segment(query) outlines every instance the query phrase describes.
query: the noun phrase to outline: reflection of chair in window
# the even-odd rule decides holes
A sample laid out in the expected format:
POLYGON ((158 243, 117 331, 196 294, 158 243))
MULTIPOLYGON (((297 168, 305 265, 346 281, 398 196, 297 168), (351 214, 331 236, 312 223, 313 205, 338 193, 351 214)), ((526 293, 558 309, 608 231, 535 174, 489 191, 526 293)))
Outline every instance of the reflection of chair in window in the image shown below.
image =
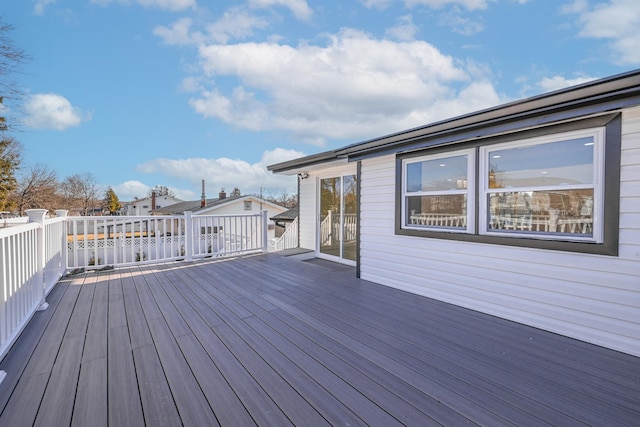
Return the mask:
POLYGON ((549 210, 553 209, 557 210, 559 215, 564 216, 570 209, 570 200, 568 195, 561 193, 549 192, 549 210))

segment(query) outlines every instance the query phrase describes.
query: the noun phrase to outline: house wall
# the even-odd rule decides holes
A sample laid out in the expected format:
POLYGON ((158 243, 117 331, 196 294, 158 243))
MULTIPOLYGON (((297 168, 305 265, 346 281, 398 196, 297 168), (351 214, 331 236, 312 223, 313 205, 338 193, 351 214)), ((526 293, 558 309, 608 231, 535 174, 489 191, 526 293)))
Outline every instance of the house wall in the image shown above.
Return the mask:
MULTIPOLYGON (((262 209, 259 199, 248 199, 252 201, 252 206, 251 210, 244 210, 244 201, 248 200, 244 198, 231 203, 216 207, 215 210, 208 210, 201 212, 196 212, 195 215, 201 214, 204 215, 241 215, 246 214, 248 215, 261 213, 262 210, 267 210, 269 218, 287 210, 286 208, 272 205, 267 203, 262 203, 262 209)), ((275 222, 271 220, 268 220, 268 239, 272 239, 275 238, 275 222)))
MULTIPOLYGON (((362 164, 361 197, 360 278, 462 306, 636 355, 640 355, 640 108, 633 108, 623 113, 619 253, 618 257, 495 245, 395 235, 395 159, 393 155, 364 160, 362 164)), ((310 190, 301 185, 301 199, 306 209, 310 209, 306 195, 310 190)))
MULTIPOLYGON (((152 209, 152 200, 150 196, 146 198, 132 201, 125 206, 126 208, 124 215, 131 216, 147 216, 151 214, 149 213, 152 209)), ((156 208, 165 207, 178 203, 182 201, 171 196, 158 196, 156 199, 156 208)))

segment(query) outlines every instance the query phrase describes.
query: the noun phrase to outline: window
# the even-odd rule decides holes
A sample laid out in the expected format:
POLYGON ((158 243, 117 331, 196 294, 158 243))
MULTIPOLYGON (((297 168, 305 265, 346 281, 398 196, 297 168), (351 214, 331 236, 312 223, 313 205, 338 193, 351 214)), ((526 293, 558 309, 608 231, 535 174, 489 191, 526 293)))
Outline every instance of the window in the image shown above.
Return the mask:
POLYGON ((620 114, 611 114, 459 144, 455 150, 442 146, 397 155, 397 177, 396 234, 414 236, 612 255, 617 255, 618 248, 621 123, 620 114))
POLYGON ((602 242, 602 223, 593 219, 602 217, 601 211, 603 196, 601 181, 603 162, 603 129, 595 129, 484 147, 480 149, 481 184, 480 189, 480 233, 503 234, 537 235, 541 238, 578 240, 602 242))
POLYGON ((252 209, 252 201, 250 200, 246 200, 248 201, 244 201, 244 210, 247 211, 251 211, 252 209))
POLYGON ((473 223, 472 217, 473 209, 473 196, 469 182, 474 182, 469 172, 473 171, 474 157, 472 150, 463 151, 415 158, 405 160, 403 166, 403 174, 404 178, 403 187, 404 223, 407 228, 426 229, 434 229, 444 231, 452 231, 473 232, 473 223))

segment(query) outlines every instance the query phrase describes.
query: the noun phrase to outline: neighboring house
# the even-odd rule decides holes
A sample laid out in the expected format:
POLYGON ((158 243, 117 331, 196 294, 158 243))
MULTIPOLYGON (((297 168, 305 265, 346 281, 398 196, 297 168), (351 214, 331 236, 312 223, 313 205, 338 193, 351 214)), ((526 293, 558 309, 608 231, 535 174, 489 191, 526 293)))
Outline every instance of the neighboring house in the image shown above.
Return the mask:
POLYGON ((287 228, 298 216, 298 207, 296 206, 285 211, 269 218, 275 223, 275 238, 281 237, 284 232, 287 228))
POLYGON ((121 211, 123 216, 148 216, 152 210, 158 209, 181 202, 182 200, 169 195, 159 196, 151 195, 151 196, 129 202, 124 205, 121 211))
MULTIPOLYGON (((246 196, 228 197, 224 191, 220 191, 218 199, 207 199, 203 200, 188 201, 184 201, 171 205, 162 208, 158 208, 151 212, 151 215, 181 215, 190 210, 193 215, 230 215, 257 214, 266 209, 268 218, 284 212, 288 209, 254 196, 246 196)), ((268 222, 268 239, 275 238, 275 223, 271 218, 268 222)))
POLYGON ((272 172, 299 176, 300 247, 315 250, 316 256, 355 265, 357 275, 361 278, 640 356, 640 70, 618 75, 317 154, 270 166, 272 172))

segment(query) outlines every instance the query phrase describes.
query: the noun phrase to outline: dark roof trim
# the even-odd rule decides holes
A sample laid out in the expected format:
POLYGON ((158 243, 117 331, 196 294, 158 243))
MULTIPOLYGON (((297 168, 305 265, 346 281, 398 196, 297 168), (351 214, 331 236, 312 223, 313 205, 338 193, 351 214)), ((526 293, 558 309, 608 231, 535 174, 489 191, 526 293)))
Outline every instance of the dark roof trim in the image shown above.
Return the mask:
POLYGON ((328 151, 320 153, 272 165, 267 165, 267 170, 275 172, 284 172, 300 168, 301 167, 306 167, 327 162, 339 158, 335 151, 328 151))
POLYGON ((275 172, 283 172, 329 161, 342 156, 353 160, 395 152, 404 151, 404 145, 421 139, 423 145, 426 139, 433 140, 436 145, 473 138, 504 133, 525 127, 535 127, 584 115, 594 114, 640 104, 640 69, 629 72, 594 81, 468 114, 347 146, 342 148, 269 166, 268 170, 275 172))
POLYGON ((636 105, 640 105, 640 94, 632 98, 573 109, 564 109, 551 113, 546 113, 531 117, 513 118, 509 121, 500 122, 470 129, 456 129, 449 132, 415 137, 396 144, 391 144, 351 154, 348 158, 353 161, 389 154, 402 153, 425 148, 430 148, 452 144, 456 144, 471 140, 476 140, 524 131, 537 128, 571 122, 601 116, 604 124, 608 121, 609 113, 618 111, 622 108, 636 105))

